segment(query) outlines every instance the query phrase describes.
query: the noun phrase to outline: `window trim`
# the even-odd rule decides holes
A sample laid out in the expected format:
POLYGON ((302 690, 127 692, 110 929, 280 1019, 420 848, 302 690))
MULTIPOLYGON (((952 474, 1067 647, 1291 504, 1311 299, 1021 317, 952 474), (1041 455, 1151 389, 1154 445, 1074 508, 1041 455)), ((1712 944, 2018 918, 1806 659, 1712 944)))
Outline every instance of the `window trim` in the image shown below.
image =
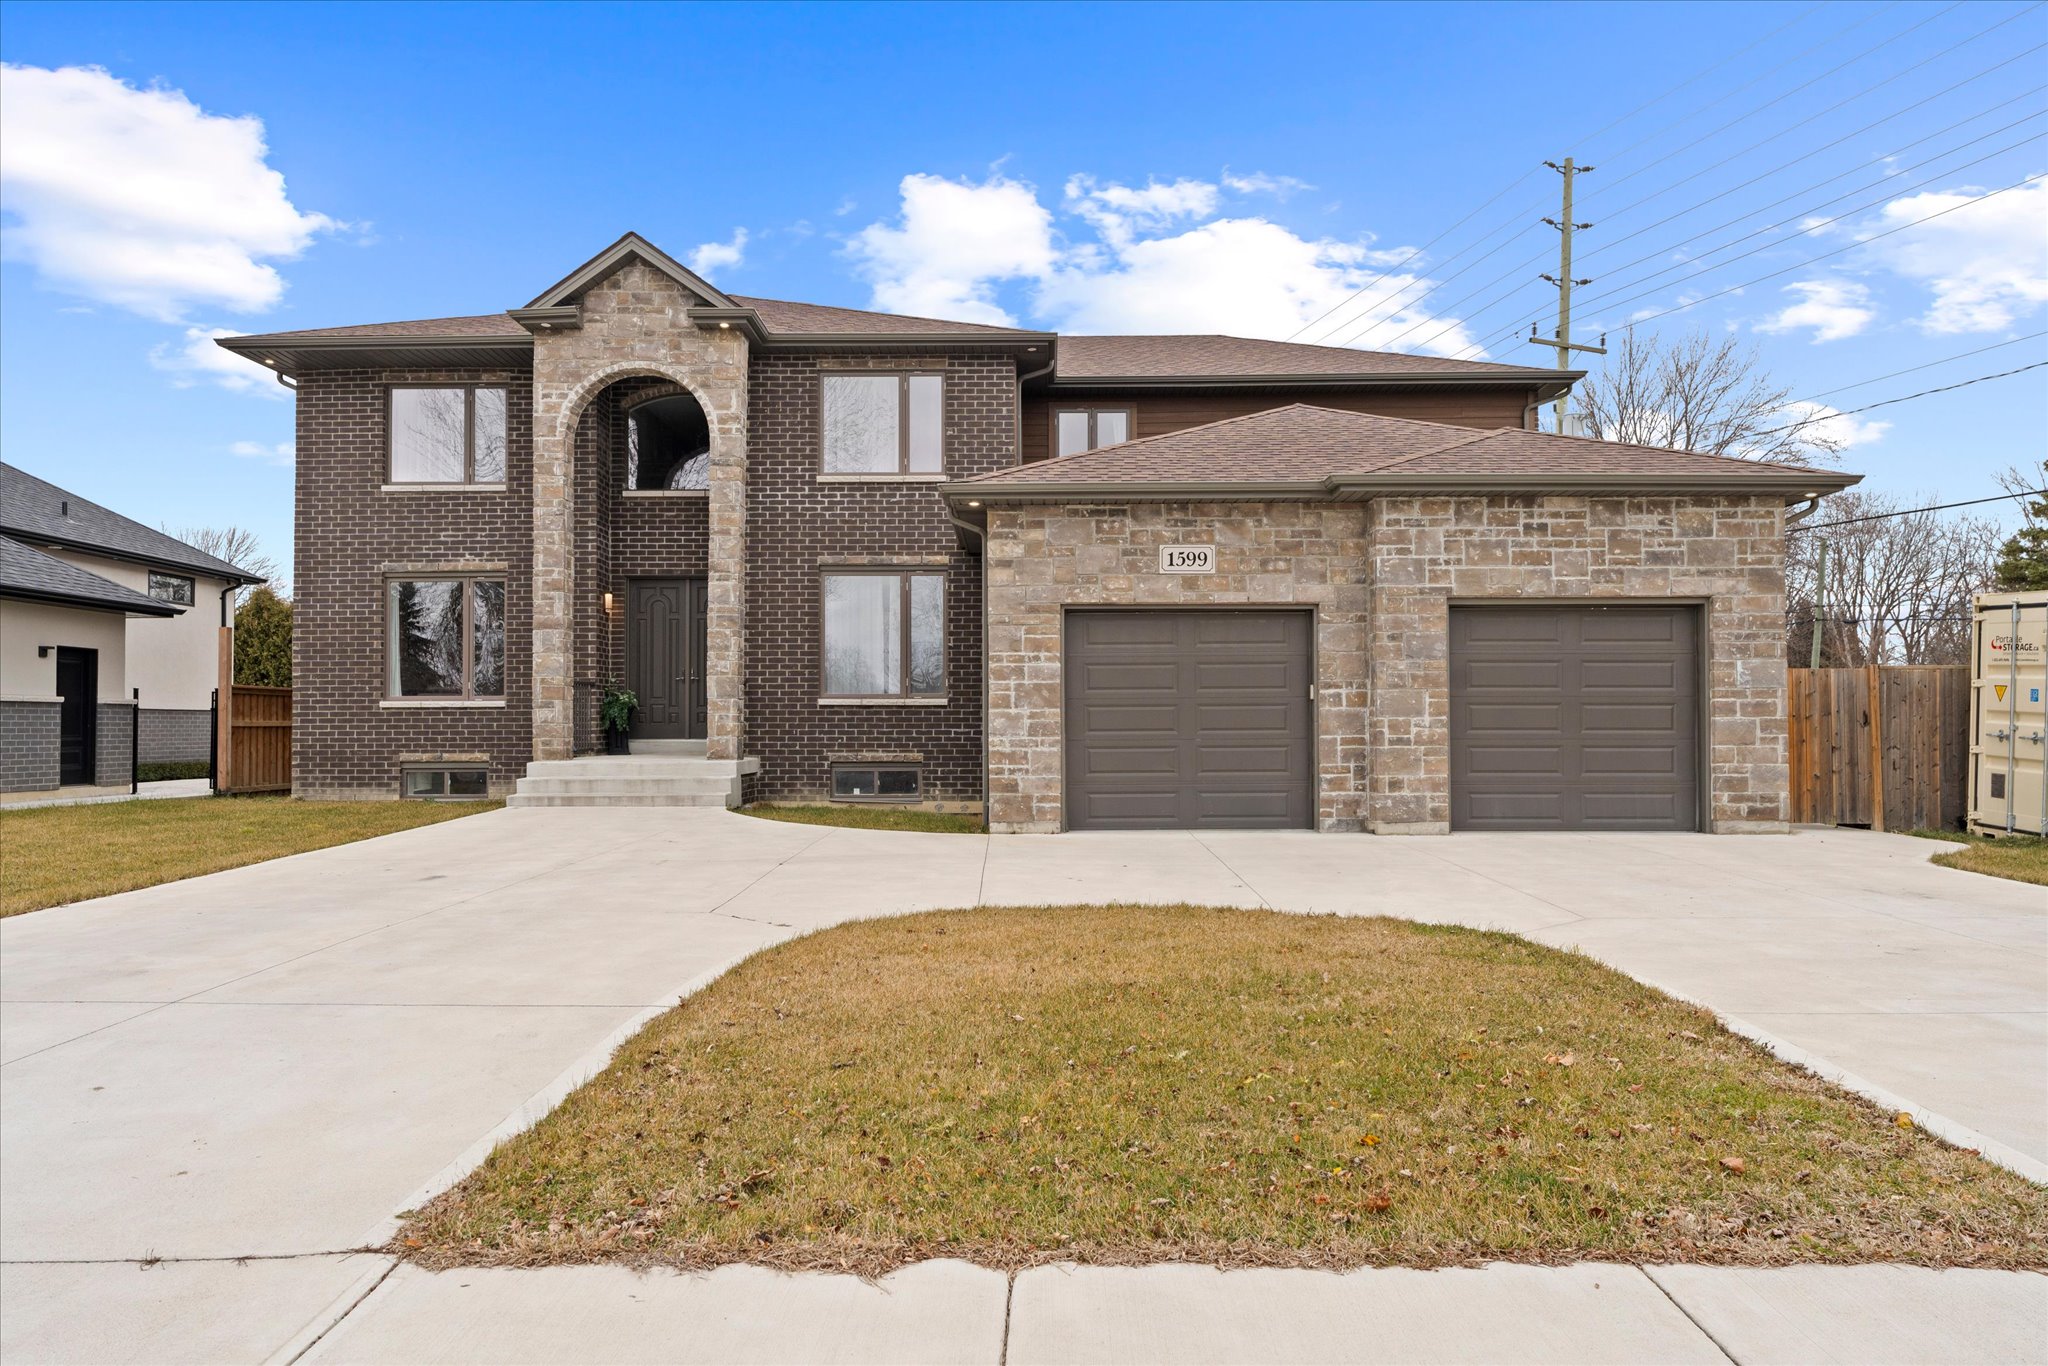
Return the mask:
POLYGON ((1086 450, 1091 451, 1101 447, 1096 439, 1098 415, 1104 413, 1121 413, 1125 415, 1127 435, 1125 441, 1136 440, 1136 410, 1133 406, 1116 404, 1089 406, 1070 405, 1049 407, 1048 430, 1048 458, 1059 458, 1061 454, 1059 447, 1059 420, 1062 414, 1073 413, 1087 414, 1089 421, 1089 445, 1086 450))
POLYGON ((817 475, 821 482, 942 482, 947 476, 948 443, 946 437, 947 376, 945 369, 928 367, 896 368, 858 368, 837 367, 818 370, 817 398, 818 450, 817 475), (898 413, 897 468, 893 471, 850 471, 830 469, 826 437, 827 379, 838 377, 877 378, 895 376, 898 381, 898 413), (939 462, 937 470, 912 470, 910 466, 910 379, 918 377, 936 378, 940 383, 939 462))
POLYGON ((478 707, 503 706, 510 689, 510 641, 511 637, 509 575, 503 572, 446 572, 419 570, 385 574, 380 586, 383 621, 383 676, 380 705, 384 707, 478 707), (394 585, 400 583, 458 582, 463 588, 462 690, 458 693, 407 695, 397 690, 397 659, 393 639, 394 585), (475 646, 475 586, 485 582, 501 585, 507 642, 505 669, 506 676, 498 693, 481 694, 474 691, 475 646))
POLYGON ((827 800, 833 803, 865 805, 870 804, 907 805, 922 803, 925 799, 922 763, 891 762, 840 761, 829 764, 827 800), (869 796, 840 796, 837 790, 837 778, 839 773, 848 770, 872 771, 876 776, 876 794, 869 796), (885 772, 908 772, 915 775, 917 791, 909 795, 883 795, 880 791, 880 775, 885 772))
POLYGON ((176 606, 189 607, 196 605, 196 577, 152 569, 147 572, 148 597, 176 606), (186 595, 182 598, 161 596, 155 591, 158 579, 182 584, 186 595))
POLYGON ((382 491, 499 491, 505 489, 509 480, 511 448, 511 384, 498 381, 420 381, 392 381, 385 385, 384 415, 386 456, 382 491), (399 479, 395 466, 394 404, 397 390, 459 390, 465 392, 464 457, 462 478, 455 480, 399 479), (506 473, 497 480, 477 480, 475 468, 475 393, 480 390, 497 390, 506 395, 506 473))
POLYGON ((818 664, 817 689, 821 705, 938 705, 947 702, 949 683, 949 631, 946 619, 951 599, 948 570, 938 567, 853 565, 820 567, 818 578, 818 664), (893 577, 899 579, 899 692, 890 693, 841 693, 827 690, 827 617, 829 612, 825 584, 830 577, 893 577), (910 690, 912 640, 911 579, 922 576, 940 580, 939 648, 941 664, 940 689, 936 692, 917 693, 910 690))

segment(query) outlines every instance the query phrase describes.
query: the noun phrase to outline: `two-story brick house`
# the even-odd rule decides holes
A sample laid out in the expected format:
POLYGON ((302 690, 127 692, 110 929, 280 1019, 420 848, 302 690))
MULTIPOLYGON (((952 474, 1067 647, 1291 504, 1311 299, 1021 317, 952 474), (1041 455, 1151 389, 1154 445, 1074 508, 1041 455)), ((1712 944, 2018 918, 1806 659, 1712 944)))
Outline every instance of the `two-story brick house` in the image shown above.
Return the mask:
POLYGON ((1853 476, 1540 434, 1532 414, 1578 378, 1568 371, 1208 336, 1079 337, 728 295, 630 234, 523 307, 501 314, 227 338, 222 345, 275 369, 298 393, 295 782, 301 795, 379 797, 520 791, 529 800, 902 800, 986 812, 996 830, 1227 825, 1416 832, 1460 827, 1778 829, 1787 819, 1782 604, 1785 509, 1853 482, 1853 476), (636 770, 596 757, 598 692, 614 678, 637 691, 636 770))

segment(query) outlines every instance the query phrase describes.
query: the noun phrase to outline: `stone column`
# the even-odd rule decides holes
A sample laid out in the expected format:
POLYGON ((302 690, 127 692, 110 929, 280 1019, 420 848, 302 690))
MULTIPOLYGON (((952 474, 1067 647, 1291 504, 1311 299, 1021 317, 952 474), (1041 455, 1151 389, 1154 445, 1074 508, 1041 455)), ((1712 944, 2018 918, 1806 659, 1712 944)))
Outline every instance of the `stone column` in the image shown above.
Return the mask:
POLYGON ((568 368, 544 363, 544 354, 561 340, 540 336, 535 346, 533 447, 532 702, 532 759, 563 760, 573 756, 574 728, 572 625, 574 532, 572 482, 575 413, 569 412, 574 386, 568 368))
POLYGON ((719 358, 736 372, 736 380, 728 385, 709 414, 714 430, 709 471, 706 640, 707 758, 738 761, 744 754, 743 682, 744 678, 747 529, 747 344, 743 338, 727 333, 736 354, 719 358))

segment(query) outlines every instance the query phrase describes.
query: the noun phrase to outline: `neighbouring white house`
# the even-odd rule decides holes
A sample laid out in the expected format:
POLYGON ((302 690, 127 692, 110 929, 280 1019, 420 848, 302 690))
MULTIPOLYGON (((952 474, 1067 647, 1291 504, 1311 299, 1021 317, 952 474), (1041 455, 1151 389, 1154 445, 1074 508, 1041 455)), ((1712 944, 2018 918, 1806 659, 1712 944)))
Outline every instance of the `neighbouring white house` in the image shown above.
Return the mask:
POLYGON ((232 625, 234 593, 263 579, 165 534, 18 469, 0 463, 0 792, 39 792, 72 785, 125 786, 131 781, 130 756, 142 764, 204 762, 210 755, 212 694, 220 681, 221 629, 232 625))

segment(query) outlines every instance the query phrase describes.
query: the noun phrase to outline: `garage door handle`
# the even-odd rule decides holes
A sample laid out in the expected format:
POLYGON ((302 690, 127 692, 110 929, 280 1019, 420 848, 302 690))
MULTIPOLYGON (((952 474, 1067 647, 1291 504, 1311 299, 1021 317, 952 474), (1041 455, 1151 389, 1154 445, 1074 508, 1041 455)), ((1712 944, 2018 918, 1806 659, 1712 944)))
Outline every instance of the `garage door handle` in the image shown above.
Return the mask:
POLYGON ((1309 700, 1315 700, 1316 696, 1316 686, 1312 682, 1308 686, 1307 695, 1309 700))

